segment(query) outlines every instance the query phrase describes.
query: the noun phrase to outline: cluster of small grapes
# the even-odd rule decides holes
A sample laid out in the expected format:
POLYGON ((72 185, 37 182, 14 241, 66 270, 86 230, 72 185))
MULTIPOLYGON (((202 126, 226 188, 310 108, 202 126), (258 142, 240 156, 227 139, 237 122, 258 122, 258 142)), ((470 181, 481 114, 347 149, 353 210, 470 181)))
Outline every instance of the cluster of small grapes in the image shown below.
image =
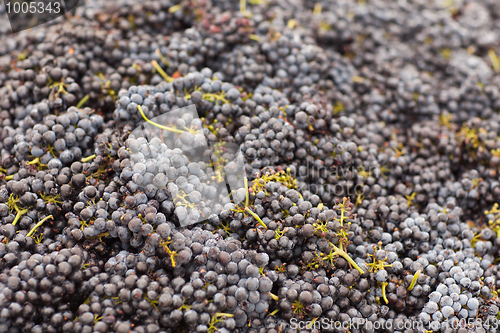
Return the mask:
POLYGON ((67 113, 59 116, 49 115, 44 115, 43 119, 36 119, 30 115, 37 112, 47 113, 48 109, 44 108, 41 102, 37 109, 33 109, 31 114, 24 118, 23 122, 20 126, 24 125, 27 127, 25 132, 10 138, 5 138, 3 143, 6 148, 15 152, 15 157, 19 163, 26 163, 45 165, 50 169, 59 169, 64 165, 70 165, 74 160, 79 160, 92 150, 93 139, 101 128, 103 124, 103 118, 99 115, 91 115, 92 110, 87 108, 82 110, 75 108, 69 108, 67 113))
MULTIPOLYGON (((154 86, 134 86, 129 88, 127 92, 121 90, 113 116, 115 120, 132 124, 139 123, 146 117, 150 119, 189 105, 195 105, 199 115, 206 116, 208 120, 216 119, 224 124, 228 121, 227 116, 237 117, 241 112, 241 106, 242 102, 239 91, 231 84, 220 80, 224 77, 219 73, 213 73, 211 69, 205 68, 198 72, 191 72, 185 76, 168 83, 163 82, 154 86)), ((183 130, 185 124, 179 129, 183 130)))
POLYGON ((274 271, 267 271, 269 255, 241 249, 241 243, 235 239, 223 239, 220 235, 198 228, 177 232, 173 224, 166 223, 158 226, 158 233, 162 238, 156 246, 159 260, 142 253, 138 254, 122 251, 108 260, 103 267, 107 273, 89 281, 93 288, 89 298, 89 303, 80 306, 79 313, 86 312, 85 318, 81 313, 77 321, 90 321, 90 313, 99 319, 93 322, 94 330, 101 326, 120 327, 125 322, 149 329, 160 326, 174 329, 180 325, 199 331, 204 331, 225 328, 229 330, 246 326, 248 318, 264 318, 272 298, 274 271))
POLYGON ((73 328, 76 308, 92 290, 92 281, 101 271, 100 266, 104 263, 78 245, 63 248, 59 240, 49 245, 46 254, 42 247, 35 246, 33 238, 18 234, 15 239, 6 244, 0 244, 0 251, 2 255, 2 272, 0 282, 1 321, 0 326, 5 330, 10 331, 14 329, 35 332, 60 331, 68 331, 73 328))

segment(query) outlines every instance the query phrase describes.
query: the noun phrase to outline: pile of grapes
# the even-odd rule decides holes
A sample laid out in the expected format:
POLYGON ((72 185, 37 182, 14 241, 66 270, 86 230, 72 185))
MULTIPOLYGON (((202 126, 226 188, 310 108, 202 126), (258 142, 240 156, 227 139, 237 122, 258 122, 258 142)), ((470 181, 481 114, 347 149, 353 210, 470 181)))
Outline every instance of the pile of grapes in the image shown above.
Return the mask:
POLYGON ((72 12, 43 25, 12 34, 5 8, 0 8, 0 332, 132 333, 287 333, 302 332, 475 333, 498 332, 500 313, 500 110, 500 3, 496 0, 240 0, 180 0, 88 2, 84 1, 72 12))

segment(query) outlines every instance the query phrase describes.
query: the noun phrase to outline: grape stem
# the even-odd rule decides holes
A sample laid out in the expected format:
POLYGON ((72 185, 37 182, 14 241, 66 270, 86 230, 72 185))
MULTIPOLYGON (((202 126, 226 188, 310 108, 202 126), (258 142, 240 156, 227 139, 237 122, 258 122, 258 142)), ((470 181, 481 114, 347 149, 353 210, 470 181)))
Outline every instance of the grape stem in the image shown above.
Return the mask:
POLYGON ((160 59, 166 66, 170 66, 168 60, 164 57, 159 49, 156 49, 155 51, 155 55, 156 53, 160 59))
POLYGON ((39 163, 40 163, 40 159, 41 158, 37 157, 35 159, 29 162, 26 163, 29 165, 33 165, 39 163))
POLYGON ((360 272, 360 274, 364 274, 364 272, 354 261, 342 248, 342 245, 339 246, 341 247, 338 247, 333 244, 331 244, 334 250, 334 253, 341 256, 349 262, 354 268, 360 272))
POLYGON ((258 215, 252 211, 247 207, 245 209, 246 213, 247 212, 255 218, 263 227, 267 229, 267 228, 266 224, 262 221, 258 215))
POLYGON ((244 177, 244 183, 246 194, 245 207, 248 207, 249 205, 249 196, 248 181, 247 177, 244 177))
POLYGON ((219 317, 234 317, 234 315, 229 313, 218 313, 214 314, 214 317, 218 318, 219 317))
POLYGON ((167 74, 160 66, 156 60, 152 60, 151 63, 159 73, 165 80, 167 82, 172 82, 174 79, 167 74))
POLYGON ((152 125, 161 129, 176 133, 184 133, 185 131, 170 127, 159 124, 148 119, 144 113, 141 106, 139 105, 137 105, 137 107, 140 113, 144 120, 152 125))
POLYGON ((94 155, 91 155, 87 157, 81 159, 81 162, 84 163, 88 162, 95 158, 96 156, 96 154, 92 154, 94 155))
POLYGON ((51 215, 49 215, 37 223, 30 231, 26 236, 26 237, 30 237, 31 236, 36 232, 37 228, 41 226, 45 221, 49 219, 53 219, 53 216, 51 215))
POLYGON ((414 290, 413 289, 416 284, 419 277, 421 273, 421 270, 418 270, 415 274, 413 278, 409 287, 408 286, 408 291, 414 290))
POLYGON ((181 9, 182 8, 180 4, 176 4, 178 5, 175 5, 169 8, 168 12, 171 13, 173 13, 181 9))
POLYGON ((322 4, 320 3, 316 3, 314 7, 313 12, 316 16, 317 15, 321 14, 322 10, 322 4))
POLYGON ((169 236, 168 239, 164 242, 159 245, 164 247, 164 249, 170 257, 172 263, 172 267, 176 268, 176 264, 175 257, 177 256, 177 252, 175 251, 169 250, 171 249, 167 246, 173 241, 170 238, 169 236))
POLYGON ((247 10, 247 5, 246 0, 240 0, 240 11, 243 16, 247 18, 251 18, 252 17, 252 13, 251 12, 247 10))
POLYGON ((386 295, 386 286, 389 284, 386 282, 382 282, 382 292, 383 298, 387 305, 389 303, 387 298, 386 295))
POLYGON ((90 96, 89 95, 88 93, 87 95, 86 95, 80 100, 76 106, 76 107, 80 109, 81 108, 82 108, 84 104, 88 101, 90 96))
POLYGON ((492 66, 495 72, 500 72, 500 62, 498 58, 493 49, 491 49, 488 51, 488 55, 492 64, 492 66))
POLYGON ((28 212, 28 209, 21 209, 17 207, 17 205, 16 204, 15 209, 17 213, 13 222, 12 221, 12 225, 16 225, 19 220, 21 217, 23 215, 28 212))

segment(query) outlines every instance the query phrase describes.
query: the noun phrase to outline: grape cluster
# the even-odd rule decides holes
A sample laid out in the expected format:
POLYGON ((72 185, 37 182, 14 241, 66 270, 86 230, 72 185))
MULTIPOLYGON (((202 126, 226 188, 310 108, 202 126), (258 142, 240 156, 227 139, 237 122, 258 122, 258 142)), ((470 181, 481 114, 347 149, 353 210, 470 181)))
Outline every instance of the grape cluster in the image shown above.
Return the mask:
POLYGON ((9 331, 13 326, 21 330, 28 330, 36 332, 71 330, 78 306, 92 290, 92 280, 100 273, 103 262, 90 253, 79 246, 68 247, 62 248, 61 244, 54 246, 49 245, 47 253, 35 245, 32 238, 20 235, 6 245, 2 243, 1 248, 3 260, 1 279, 2 293, 0 294, 2 305, 2 328, 9 331))

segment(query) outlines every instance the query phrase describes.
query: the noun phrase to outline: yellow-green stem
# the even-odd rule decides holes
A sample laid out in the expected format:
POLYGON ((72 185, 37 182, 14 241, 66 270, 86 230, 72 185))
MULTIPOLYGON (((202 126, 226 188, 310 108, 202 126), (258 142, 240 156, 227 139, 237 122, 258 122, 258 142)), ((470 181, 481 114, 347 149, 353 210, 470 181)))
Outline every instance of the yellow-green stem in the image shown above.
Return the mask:
POLYGON ((492 64, 492 66, 495 72, 500 72, 500 63, 496 54, 495 55, 495 51, 492 49, 491 48, 488 52, 488 56, 490 57, 490 60, 492 64))
POLYGON ((16 211, 17 213, 15 218, 13 222, 12 221, 12 225, 16 225, 19 220, 21 217, 23 215, 28 212, 28 209, 18 209, 16 206, 16 211))
POLYGON ((349 262, 354 268, 360 272, 360 274, 364 274, 364 272, 354 261, 341 247, 343 246, 340 246, 340 248, 332 244, 331 245, 333 246, 334 250, 335 253, 341 256, 349 262))
POLYGON ((244 177, 244 183, 246 194, 245 207, 248 207, 249 205, 249 198, 248 185, 248 181, 247 177, 244 177))
POLYGON ((51 215, 49 215, 37 223, 26 236, 26 237, 30 237, 31 236, 36 232, 37 228, 41 226, 45 221, 49 219, 53 219, 53 216, 51 215))
POLYGON ((169 13, 173 13, 181 9, 181 5, 180 4, 176 4, 178 5, 175 5, 169 8, 169 13))
POLYGON ((167 74, 160 66, 156 60, 152 60, 151 63, 162 77, 164 78, 166 82, 172 82, 174 79, 167 74))
POLYGON ((387 298, 386 295, 386 286, 389 284, 386 282, 382 282, 382 292, 383 298, 387 305, 389 303, 387 298))
POLYGON ((217 313, 213 315, 215 316, 213 317, 234 317, 234 315, 233 314, 225 313, 217 313))
POLYGON ((418 270, 415 274, 413 278, 409 287, 408 286, 408 291, 411 291, 414 287, 416 284, 419 277, 421 273, 421 270, 418 270))
POLYGON ((82 108, 84 104, 88 101, 90 96, 89 95, 88 93, 87 95, 86 95, 80 100, 76 106, 78 108, 82 108))
POLYGON ((158 48, 157 50, 156 48, 155 52, 163 63, 167 66, 169 66, 169 62, 168 61, 163 55, 158 48))
POLYGON ((81 159, 81 162, 84 163, 88 162, 95 158, 96 156, 96 154, 92 154, 94 155, 91 155, 87 157, 81 159))
POLYGON ((263 227, 267 229, 267 228, 266 224, 262 221, 258 215, 252 211, 247 207, 245 209, 246 213, 247 212, 255 218, 263 227))
POLYGON ((137 105, 137 107, 140 113, 144 120, 152 125, 161 129, 176 133, 184 133, 185 131, 170 127, 159 124, 148 119, 144 113, 141 106, 139 105, 137 105))
POLYGON ((313 11, 314 14, 317 15, 321 14, 322 10, 322 4, 318 2, 318 3, 315 4, 313 11))
POLYGON ((29 165, 33 165, 39 163, 40 163, 40 161, 39 157, 36 157, 35 159, 29 162, 26 163, 29 165))
POLYGON ((216 99, 222 101, 222 102, 227 104, 231 104, 228 100, 224 98, 224 94, 219 95, 212 93, 204 93, 203 95, 202 93, 202 98, 210 102, 214 102, 216 99))
POLYGON ((279 309, 276 309, 269 314, 269 315, 274 316, 277 312, 278 314, 279 309))

